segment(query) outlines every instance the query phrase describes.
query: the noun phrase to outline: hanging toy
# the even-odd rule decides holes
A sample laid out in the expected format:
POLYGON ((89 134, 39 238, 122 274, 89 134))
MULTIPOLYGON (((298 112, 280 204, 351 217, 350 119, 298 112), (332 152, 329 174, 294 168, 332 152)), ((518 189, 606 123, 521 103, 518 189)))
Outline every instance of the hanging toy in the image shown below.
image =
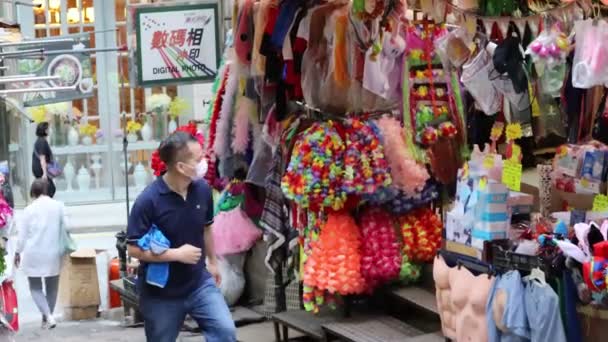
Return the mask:
POLYGON ((431 126, 429 126, 424 128, 420 135, 420 143, 425 146, 429 146, 432 145, 438 141, 439 135, 437 129, 431 126))
POLYGON ((362 239, 362 245, 361 274, 365 278, 367 286, 367 290, 370 294, 377 287, 390 281, 398 277, 401 269, 401 259, 400 246, 392 224, 392 217, 385 211, 377 207, 364 211, 360 219, 362 239))
POLYGON ((448 138, 452 138, 456 136, 457 132, 456 126, 451 122, 450 121, 446 121, 439 125, 439 133, 441 137, 448 138))

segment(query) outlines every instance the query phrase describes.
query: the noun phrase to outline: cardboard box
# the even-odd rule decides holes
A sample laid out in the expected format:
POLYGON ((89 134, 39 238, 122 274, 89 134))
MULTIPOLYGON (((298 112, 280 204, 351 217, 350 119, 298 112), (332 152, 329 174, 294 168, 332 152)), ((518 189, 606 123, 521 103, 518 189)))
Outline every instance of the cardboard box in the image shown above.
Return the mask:
POLYGON ((99 306, 101 302, 100 297, 99 282, 96 261, 97 250, 92 249, 79 249, 64 259, 64 263, 60 279, 60 302, 65 307, 66 319, 77 320, 96 319, 99 306))

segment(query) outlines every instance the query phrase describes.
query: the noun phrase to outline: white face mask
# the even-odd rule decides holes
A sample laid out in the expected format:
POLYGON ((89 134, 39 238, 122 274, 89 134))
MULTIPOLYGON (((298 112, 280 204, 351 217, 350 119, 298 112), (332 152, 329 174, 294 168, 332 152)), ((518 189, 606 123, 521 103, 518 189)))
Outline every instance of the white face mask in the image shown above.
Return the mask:
POLYGON ((196 166, 196 179, 202 179, 206 175, 208 168, 208 164, 205 158, 203 158, 196 166))
POLYGON ((189 168, 194 169, 194 174, 187 176, 190 177, 192 181, 196 181, 201 179, 205 176, 207 172, 208 166, 206 159, 202 159, 200 162, 193 166, 194 165, 186 164, 189 168))

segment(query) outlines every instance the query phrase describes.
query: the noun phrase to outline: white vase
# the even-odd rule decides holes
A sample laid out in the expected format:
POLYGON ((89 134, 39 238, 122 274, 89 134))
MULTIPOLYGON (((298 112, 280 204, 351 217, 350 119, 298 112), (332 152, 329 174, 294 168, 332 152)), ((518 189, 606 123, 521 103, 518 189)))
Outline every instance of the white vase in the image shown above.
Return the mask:
POLYGON ((95 178, 95 185, 96 189, 100 189, 100 181, 102 165, 101 162, 101 155, 97 154, 95 154, 90 157, 93 162, 90 168, 91 168, 95 178))
POLYGON ((75 146, 78 145, 79 139, 79 135, 75 127, 71 126, 69 130, 67 135, 68 140, 68 144, 71 146, 75 146))
POLYGON ((53 127, 51 126, 49 126, 48 131, 48 138, 47 140, 50 146, 54 146, 57 145, 55 140, 56 140, 55 136, 54 135, 53 127))
POLYGON ((138 137, 136 133, 128 133, 127 136, 127 141, 130 143, 134 143, 138 141, 138 137))
POLYGON ((168 133, 170 134, 176 131, 177 128, 177 124, 174 118, 171 118, 168 125, 168 133))
POLYGON ((148 174, 145 167, 140 163, 138 163, 135 167, 133 175, 134 180, 136 188, 143 188, 145 187, 147 182, 148 174))
POLYGON ((148 122, 145 122, 141 130, 141 134, 143 142, 144 141, 152 141, 153 131, 148 122))
POLYGON ((77 181, 79 189, 79 191, 83 192, 90 191, 91 176, 88 170, 83 166, 82 165, 78 172, 77 181))
POLYGON ((93 141, 92 137, 87 135, 83 137, 82 138, 82 144, 85 145, 92 145, 93 141))
POLYGON ((63 169, 63 175, 64 175, 67 186, 67 187, 66 191, 70 192, 74 190, 72 186, 76 172, 74 167, 68 157, 68 159, 63 169))

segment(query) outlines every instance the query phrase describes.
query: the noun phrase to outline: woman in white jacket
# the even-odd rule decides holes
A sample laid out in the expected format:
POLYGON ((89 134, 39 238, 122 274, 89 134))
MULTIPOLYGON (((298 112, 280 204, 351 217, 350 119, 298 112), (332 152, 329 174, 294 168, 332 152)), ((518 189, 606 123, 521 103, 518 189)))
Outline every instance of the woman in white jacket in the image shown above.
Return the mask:
POLYGON ((24 211, 22 216, 18 221, 18 232, 17 253, 15 257, 17 266, 21 267, 28 279, 31 294, 38 308, 42 314, 43 328, 53 329, 56 325, 53 314, 57 298, 59 278, 63 255, 60 244, 61 227, 66 225, 66 221, 64 205, 48 196, 48 183, 43 179, 37 179, 32 183, 30 194, 33 201, 24 211), (43 292, 43 281, 46 292, 43 292))

